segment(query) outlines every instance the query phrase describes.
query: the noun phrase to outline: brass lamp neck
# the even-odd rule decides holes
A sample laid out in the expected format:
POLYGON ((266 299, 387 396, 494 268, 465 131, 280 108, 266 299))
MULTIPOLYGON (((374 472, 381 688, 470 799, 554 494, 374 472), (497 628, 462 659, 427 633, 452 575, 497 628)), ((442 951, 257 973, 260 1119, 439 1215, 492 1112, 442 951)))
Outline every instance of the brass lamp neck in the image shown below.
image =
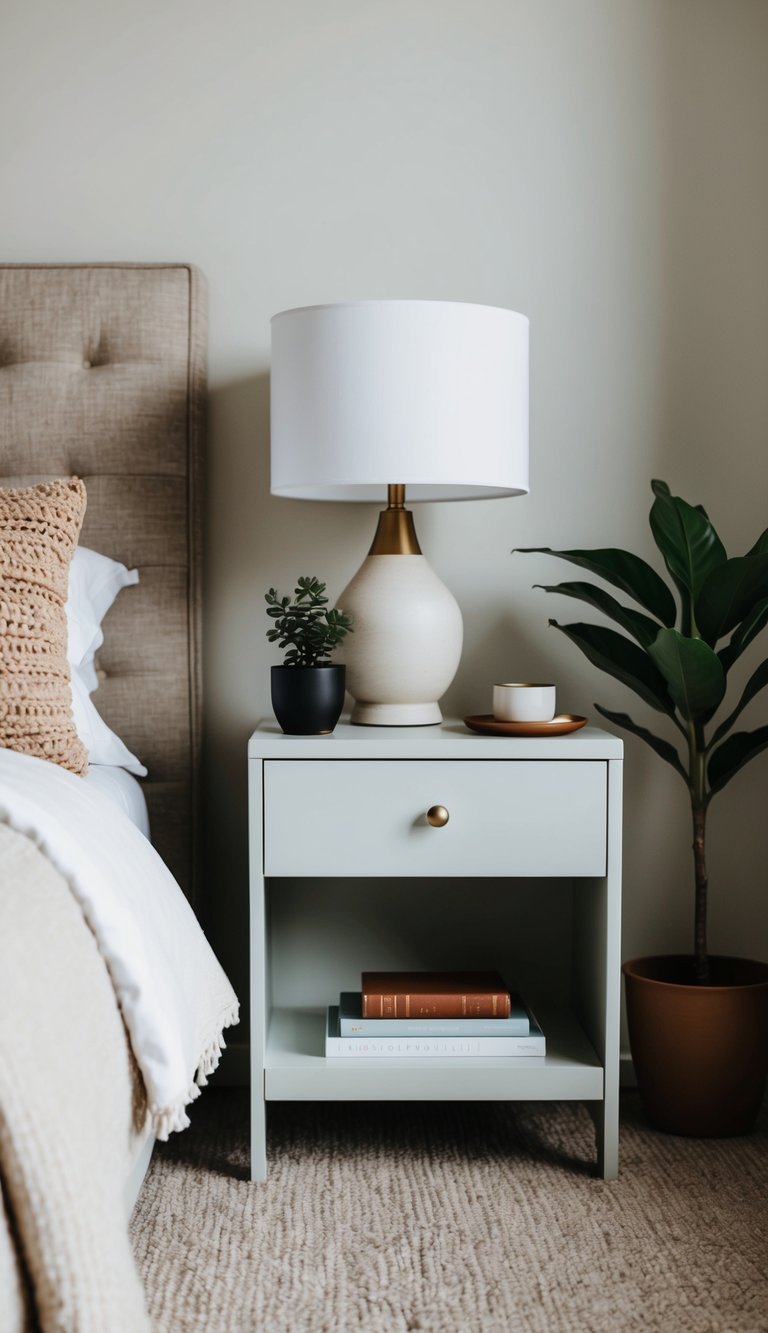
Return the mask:
POLYGON ((405 484, 389 484, 388 489, 388 507, 380 513, 376 533, 368 555, 421 555, 421 550, 416 536, 412 512, 405 508, 405 484))

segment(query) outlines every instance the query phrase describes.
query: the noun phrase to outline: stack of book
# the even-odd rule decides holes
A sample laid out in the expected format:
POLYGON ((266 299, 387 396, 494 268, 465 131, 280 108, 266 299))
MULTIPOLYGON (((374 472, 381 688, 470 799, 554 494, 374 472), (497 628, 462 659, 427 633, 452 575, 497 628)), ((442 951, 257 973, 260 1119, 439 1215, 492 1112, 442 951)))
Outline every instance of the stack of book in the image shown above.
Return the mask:
POLYGON ((545 1035, 519 995, 509 990, 498 973, 441 973, 363 972, 361 992, 342 992, 337 1005, 328 1006, 325 1054, 330 1057, 395 1058, 502 1058, 523 1062, 546 1056, 545 1035))

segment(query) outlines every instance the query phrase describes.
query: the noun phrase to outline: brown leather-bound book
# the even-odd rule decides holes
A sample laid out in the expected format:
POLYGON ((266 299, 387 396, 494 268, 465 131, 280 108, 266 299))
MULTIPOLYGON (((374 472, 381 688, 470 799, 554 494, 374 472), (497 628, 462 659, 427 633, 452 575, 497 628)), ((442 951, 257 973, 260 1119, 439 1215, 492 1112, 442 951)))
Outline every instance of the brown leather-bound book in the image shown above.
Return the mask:
POLYGON ((462 1017, 507 1018, 511 1011, 510 992, 498 972, 362 972, 362 1018, 462 1017))

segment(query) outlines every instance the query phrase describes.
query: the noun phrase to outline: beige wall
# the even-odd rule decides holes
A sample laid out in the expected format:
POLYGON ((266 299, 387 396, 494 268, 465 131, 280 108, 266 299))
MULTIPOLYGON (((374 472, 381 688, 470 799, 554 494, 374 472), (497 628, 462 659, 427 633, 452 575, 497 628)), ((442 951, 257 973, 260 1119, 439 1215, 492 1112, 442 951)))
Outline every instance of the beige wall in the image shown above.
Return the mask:
MULTIPOLYGON (((208 930, 242 994, 245 990, 246 855, 245 742, 255 720, 269 711, 263 589, 311 570, 338 592, 366 551, 374 510, 273 501, 268 494, 269 315, 290 305, 366 297, 446 298, 508 305, 530 315, 532 363, 532 491, 526 499, 423 508, 416 516, 423 548, 465 609, 464 661, 445 704, 454 712, 485 711, 495 677, 554 677, 563 708, 591 714, 594 700, 625 709, 631 699, 546 626, 548 615, 573 618, 574 607, 530 588, 569 576, 566 565, 509 554, 513 545, 629 545, 653 558, 646 520, 653 475, 706 506, 736 553, 768 522, 766 450, 768 439, 768 6, 760 0, 295 0, 273 2, 35 0, 4 7, 0 33, 0 252, 5 260, 189 259, 204 269, 210 285, 210 435, 206 565, 208 828, 213 874, 208 930)), ((688 947, 691 904, 687 817, 683 784, 631 738, 627 744, 624 955, 688 947)), ((768 957, 766 757, 762 755, 715 804, 711 821, 712 946, 768 957)), ((767 717, 765 696, 749 707, 752 724, 767 717)))

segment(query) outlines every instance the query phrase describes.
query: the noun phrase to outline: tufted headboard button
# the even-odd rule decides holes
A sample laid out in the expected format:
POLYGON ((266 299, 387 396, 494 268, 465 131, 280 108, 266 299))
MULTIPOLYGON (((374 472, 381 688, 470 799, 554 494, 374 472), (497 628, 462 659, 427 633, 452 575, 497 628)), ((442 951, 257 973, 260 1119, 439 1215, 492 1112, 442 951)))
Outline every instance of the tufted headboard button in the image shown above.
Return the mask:
POLYGON ((82 369, 90 369, 92 365, 91 361, 88 359, 83 359, 82 364, 82 369))

